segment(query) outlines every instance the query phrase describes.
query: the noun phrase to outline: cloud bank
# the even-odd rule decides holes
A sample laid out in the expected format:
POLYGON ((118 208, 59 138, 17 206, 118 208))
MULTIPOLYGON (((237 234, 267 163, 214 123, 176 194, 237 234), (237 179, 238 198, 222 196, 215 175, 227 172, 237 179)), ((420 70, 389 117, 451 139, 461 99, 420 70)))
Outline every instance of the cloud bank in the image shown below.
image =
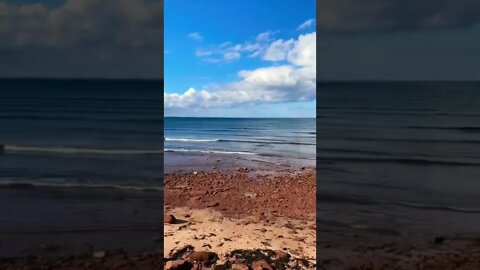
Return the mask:
POLYGON ((146 2, 141 0, 67 0, 64 5, 56 8, 50 8, 42 4, 34 4, 18 6, 0 3, 0 47, 12 47, 16 48, 27 47, 37 47, 60 48, 76 46, 103 46, 129 48, 141 48, 158 46, 162 43, 163 33, 163 7, 159 1, 146 2))
POLYGON ((375 32, 434 30, 456 28, 468 28, 480 23, 480 1, 470 0, 400 0, 323 0, 317 2, 317 31, 322 33, 345 34, 375 32))
POLYGON ((70 77, 107 78, 157 78, 163 76, 163 0, 67 0, 59 6, 49 6, 41 3, 17 5, 0 2, 0 60, 0 77, 70 77))
MULTIPOLYGON (((239 80, 235 82, 212 89, 205 89, 199 90, 191 88, 181 94, 175 93, 164 93, 164 108, 188 108, 233 107, 248 104, 252 105, 274 103, 304 101, 313 101, 316 96, 315 88, 316 72, 316 32, 306 34, 300 35, 297 39, 283 40, 279 39, 269 43, 265 48, 255 47, 250 51, 252 56, 257 56, 265 61, 274 63, 270 66, 249 70, 242 70, 237 73, 239 80)), ((269 38, 262 34, 256 37, 264 42, 269 38)), ((248 51, 245 44, 238 47, 238 51, 248 51)))

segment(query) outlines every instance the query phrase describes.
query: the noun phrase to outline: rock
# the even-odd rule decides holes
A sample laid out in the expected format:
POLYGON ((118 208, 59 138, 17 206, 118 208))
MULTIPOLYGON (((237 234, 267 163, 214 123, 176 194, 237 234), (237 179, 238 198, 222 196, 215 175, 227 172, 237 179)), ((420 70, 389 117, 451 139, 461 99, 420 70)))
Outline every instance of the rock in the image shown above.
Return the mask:
POLYGON ((177 220, 176 220, 175 216, 174 216, 170 214, 168 215, 164 215, 164 223, 172 224, 176 223, 177 220))
POLYGON ((255 270, 273 270, 272 266, 265 260, 260 260, 252 263, 252 269, 255 270))
POLYGON ((203 269, 202 264, 197 263, 193 265, 190 270, 201 270, 203 269))
POLYGON ((291 256, 287 253, 283 251, 278 251, 276 255, 278 260, 283 261, 288 261, 290 257, 291 256))
POLYGON ((264 233, 268 231, 264 228, 263 228, 259 230, 261 231, 260 232, 264 233))
POLYGON ((193 252, 188 255, 188 260, 191 262, 207 262, 213 259, 215 254, 205 251, 195 251, 197 252, 193 252))
POLYGON ((231 269, 234 270, 248 270, 250 269, 248 265, 244 264, 240 264, 234 263, 236 264, 232 264, 231 269))
POLYGON ((197 175, 199 173, 195 171, 194 170, 193 175, 197 175))
POLYGON ((217 202, 209 204, 206 206, 209 208, 219 206, 219 203, 217 202))
POLYGON ((98 259, 106 257, 106 252, 102 250, 101 251, 97 251, 93 253, 93 257, 95 258, 99 258, 98 259))
POLYGON ((244 195, 245 197, 250 198, 255 198, 257 197, 257 193, 251 192, 245 192, 244 195))
POLYGON ((165 270, 173 270, 188 269, 188 263, 184 260, 178 259, 180 260, 168 261, 165 266, 165 270))

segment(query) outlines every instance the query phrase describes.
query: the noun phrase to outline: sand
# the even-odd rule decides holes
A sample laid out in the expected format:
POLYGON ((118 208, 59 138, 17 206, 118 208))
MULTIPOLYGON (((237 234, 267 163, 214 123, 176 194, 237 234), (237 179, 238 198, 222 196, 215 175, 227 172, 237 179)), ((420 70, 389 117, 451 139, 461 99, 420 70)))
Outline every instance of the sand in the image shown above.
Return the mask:
POLYGON ((164 228, 164 256, 167 258, 174 254, 176 250, 187 245, 192 245, 196 250, 211 251, 221 255, 220 257, 232 251, 239 249, 263 249, 280 250, 289 253, 294 257, 306 259, 315 265, 316 247, 316 233, 314 225, 315 221, 306 221, 287 219, 277 219, 273 224, 266 224, 254 220, 229 218, 214 210, 204 209, 199 210, 195 209, 177 208, 166 211, 181 220, 175 224, 166 224, 164 228))
MULTIPOLYGON (((169 215, 173 215, 177 221, 164 226, 164 256, 168 262, 178 259, 178 252, 191 245, 193 251, 210 252, 218 256, 218 260, 211 262, 209 266, 228 267, 239 260, 231 255, 237 250, 256 250, 271 251, 272 256, 265 258, 273 266, 277 254, 288 254, 289 259, 284 266, 288 269, 316 269, 315 192, 315 169, 306 168, 295 170, 268 171, 243 168, 234 170, 201 172, 176 173, 165 175, 165 220, 169 220, 169 215), (298 265, 299 261, 306 262, 305 265, 298 265)), ((188 253, 180 258, 188 260, 188 253)))

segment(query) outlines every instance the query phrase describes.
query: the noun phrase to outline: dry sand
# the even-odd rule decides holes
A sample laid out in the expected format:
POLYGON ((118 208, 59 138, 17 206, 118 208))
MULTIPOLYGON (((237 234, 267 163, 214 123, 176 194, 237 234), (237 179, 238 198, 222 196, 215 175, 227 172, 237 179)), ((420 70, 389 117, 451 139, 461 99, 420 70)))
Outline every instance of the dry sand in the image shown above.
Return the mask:
POLYGON ((281 250, 290 254, 294 257, 306 259, 315 265, 316 245, 316 234, 314 221, 305 221, 279 218, 273 224, 266 224, 260 221, 256 221, 255 218, 249 219, 241 219, 229 218, 216 211, 208 209, 196 210, 198 209, 177 208, 166 211, 180 220, 175 224, 166 224, 164 227, 164 256, 167 258, 180 248, 190 244, 197 250, 212 251, 218 254, 221 258, 232 251, 239 249, 262 249, 281 250))

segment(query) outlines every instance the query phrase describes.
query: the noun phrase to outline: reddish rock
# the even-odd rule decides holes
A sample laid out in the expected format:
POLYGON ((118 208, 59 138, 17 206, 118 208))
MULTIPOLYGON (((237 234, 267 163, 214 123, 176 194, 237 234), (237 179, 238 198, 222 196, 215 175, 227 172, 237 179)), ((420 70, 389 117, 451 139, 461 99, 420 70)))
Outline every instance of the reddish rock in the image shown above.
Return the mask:
POLYGON ((188 260, 192 262, 207 262, 209 261, 214 257, 212 253, 204 251, 195 251, 197 252, 193 252, 188 255, 188 260))
POLYGON ((165 270, 176 270, 187 269, 188 267, 188 265, 186 261, 184 260, 176 260, 172 261, 168 261, 165 266, 165 270))
POLYGON ((290 257, 291 256, 287 253, 283 251, 278 251, 276 255, 278 260, 283 261, 287 261, 290 257))
POLYGON ((273 267, 265 260, 260 260, 252 263, 252 269, 255 270, 273 270, 273 267))
POLYGON ((231 269, 234 270, 248 270, 250 269, 248 265, 244 264, 232 264, 231 269))

